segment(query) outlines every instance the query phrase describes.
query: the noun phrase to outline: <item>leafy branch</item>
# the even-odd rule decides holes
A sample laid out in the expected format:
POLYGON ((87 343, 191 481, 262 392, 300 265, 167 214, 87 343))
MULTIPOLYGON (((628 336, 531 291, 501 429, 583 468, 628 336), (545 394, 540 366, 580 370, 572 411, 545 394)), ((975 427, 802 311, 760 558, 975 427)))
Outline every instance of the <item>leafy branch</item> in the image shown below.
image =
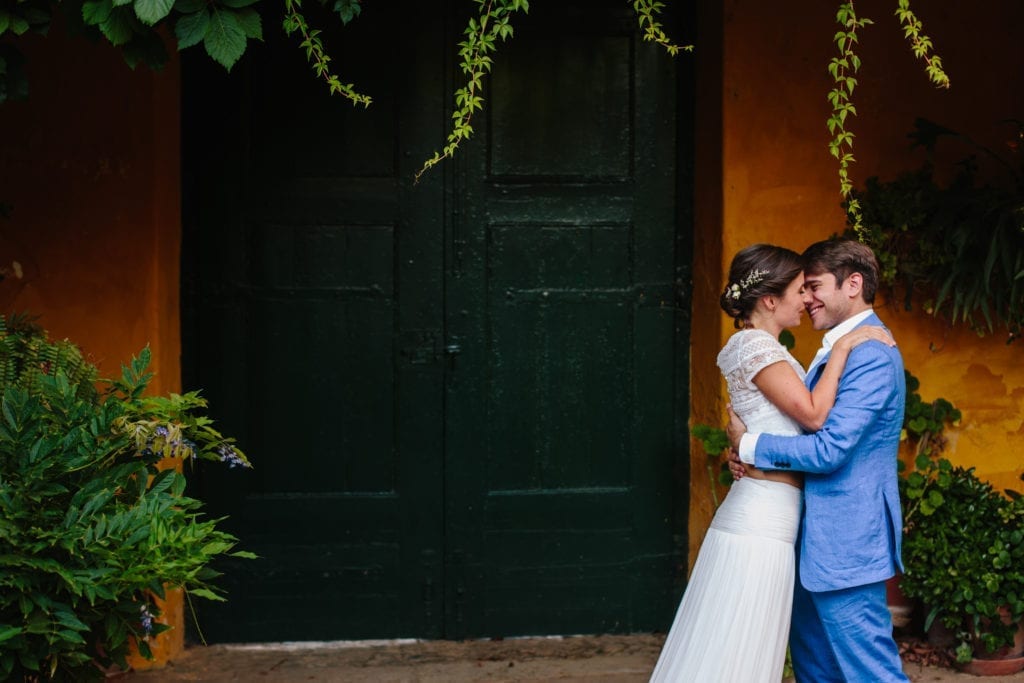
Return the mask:
MULTIPOLYGON (((230 70, 247 48, 250 40, 262 40, 260 17, 253 5, 262 0, 83 0, 80 17, 87 31, 121 49, 128 64, 162 65, 167 57, 161 37, 163 24, 172 24, 178 51, 202 43, 212 60, 230 70)), ((482 81, 492 68, 492 57, 498 42, 512 38, 511 14, 529 11, 529 0, 475 0, 480 13, 469 20, 458 53, 467 83, 456 91, 452 125, 443 148, 426 161, 415 177, 417 182, 424 172, 455 154, 461 143, 473 134, 472 115, 483 108, 482 81)), ((857 234, 862 232, 859 203, 851 194, 850 168, 853 163, 854 134, 848 127, 848 118, 857 114, 852 100, 861 61, 856 52, 859 30, 874 22, 857 15, 853 0, 841 1, 835 18, 841 29, 833 37, 839 52, 827 66, 835 84, 828 95, 832 110, 826 124, 832 137, 828 150, 839 162, 840 191, 857 234)), ((284 0, 283 31, 298 37, 315 77, 324 81, 331 92, 368 107, 372 99, 356 91, 352 83, 343 83, 332 69, 331 59, 323 44, 321 30, 310 26, 303 11, 302 0, 284 0)), ((895 13, 915 57, 924 61, 926 74, 933 84, 947 89, 951 82, 919 18, 910 7, 910 0, 898 0, 895 13)), ((31 30, 44 34, 50 23, 53 6, 45 0, 22 0, 0 7, 0 35, 20 35, 31 30)), ((694 45, 678 45, 669 38, 658 18, 667 4, 659 0, 631 0, 644 41, 660 44, 670 55, 693 51, 694 45)), ((0 45, 0 102, 26 97, 27 89, 22 56, 9 45, 0 45)), ((362 0, 334 0, 333 10, 345 25, 360 14, 362 0)), ((317 0, 326 7, 329 0, 317 0)))
MULTIPOLYGON (((830 153, 839 161, 840 192, 845 201, 849 221, 856 236, 863 241, 866 237, 863 225, 861 208, 858 198, 851 194, 853 188, 849 173, 850 166, 855 160, 852 152, 855 135, 846 126, 847 118, 857 113, 852 101, 852 95, 857 83, 856 75, 862 62, 854 50, 859 41, 858 30, 873 23, 870 19, 858 17, 852 0, 848 0, 840 5, 835 19, 841 28, 834 36, 839 55, 830 61, 828 69, 833 78, 834 86, 828 96, 833 111, 827 121, 827 127, 833 137, 829 144, 830 153)), ((950 79, 943 69, 940 57, 932 52, 934 48, 931 38, 924 34, 922 23, 911 9, 909 0, 899 0, 895 13, 904 29, 904 35, 910 44, 914 56, 925 61, 925 71, 930 81, 943 88, 950 88, 950 79)))
MULTIPOLYGON (((842 28, 833 36, 840 55, 831 59, 828 69, 836 86, 829 92, 828 98, 832 106, 832 113, 826 124, 833 138, 829 144, 830 153, 839 161, 840 192, 847 198, 853 188, 849 175, 849 166, 855 160, 852 153, 854 133, 846 128, 847 117, 856 115, 856 109, 852 102, 852 95, 857 84, 856 74, 862 62, 853 49, 858 42, 857 30, 874 22, 857 16, 852 0, 841 4, 836 16, 836 21, 842 28)), ((861 226, 859 205, 853 197, 848 203, 848 211, 853 220, 853 226, 859 235, 861 226)))
MULTIPOLYGON (((338 94, 350 100, 356 105, 361 104, 367 108, 371 103, 371 98, 355 91, 353 83, 345 84, 330 69, 331 58, 324 49, 319 30, 310 28, 301 10, 301 0, 285 0, 285 17, 283 21, 284 32, 289 36, 297 32, 303 37, 300 46, 306 51, 306 57, 317 77, 325 81, 331 94, 338 94)), ((334 5, 345 25, 360 13, 360 7, 358 0, 340 0, 334 5)))
POLYGON ((915 57, 925 60, 926 66, 926 73, 931 81, 937 86, 948 89, 950 85, 950 79, 943 69, 941 59, 938 55, 930 54, 933 50, 932 40, 922 32, 922 23, 910 8, 908 0, 899 0, 896 14, 904 28, 904 36, 909 42, 915 57))
POLYGON ((664 9, 664 3, 653 0, 634 0, 633 7, 638 16, 638 20, 645 41, 654 42, 664 47, 670 55, 676 56, 680 50, 691 52, 695 49, 692 44, 683 46, 677 45, 665 34, 661 23, 657 20, 657 16, 664 9))
POLYGON ((482 110, 483 98, 480 92, 484 76, 491 71, 493 62, 488 53, 494 53, 498 39, 504 41, 513 35, 513 28, 509 22, 510 15, 517 11, 529 12, 529 0, 475 0, 481 8, 479 17, 471 18, 464 32, 466 39, 459 44, 460 69, 467 78, 466 84, 455 92, 456 108, 452 115, 453 125, 442 151, 435 153, 415 175, 415 183, 428 170, 444 159, 452 157, 462 141, 470 137, 473 131, 471 121, 474 111, 482 110))

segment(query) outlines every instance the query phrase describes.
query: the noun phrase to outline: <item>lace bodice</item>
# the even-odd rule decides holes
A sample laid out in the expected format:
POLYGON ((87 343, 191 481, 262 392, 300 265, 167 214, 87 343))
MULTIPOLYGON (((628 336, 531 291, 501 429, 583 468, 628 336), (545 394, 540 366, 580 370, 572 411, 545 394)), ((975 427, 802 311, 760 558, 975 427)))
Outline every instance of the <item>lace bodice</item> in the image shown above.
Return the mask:
POLYGON ((781 343, 767 332, 755 329, 745 329, 737 332, 729 339, 718 355, 717 363, 726 380, 732 407, 750 432, 785 435, 802 433, 799 424, 783 413, 767 399, 754 383, 754 378, 764 367, 780 361, 788 362, 802 380, 805 376, 804 369, 781 343))

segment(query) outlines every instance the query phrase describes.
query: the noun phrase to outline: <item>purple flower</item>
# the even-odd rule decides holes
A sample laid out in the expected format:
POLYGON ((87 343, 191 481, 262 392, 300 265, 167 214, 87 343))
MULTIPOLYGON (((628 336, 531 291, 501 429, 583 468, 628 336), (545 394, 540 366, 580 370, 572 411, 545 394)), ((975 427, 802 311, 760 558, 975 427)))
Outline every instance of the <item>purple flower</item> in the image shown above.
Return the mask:
POLYGON ((153 629, 153 616, 149 611, 147 603, 140 605, 140 624, 147 635, 152 633, 153 629))
POLYGON ((249 465, 235 450, 230 444, 225 443, 218 447, 218 451, 220 454, 220 459, 224 462, 228 463, 229 467, 233 468, 237 466, 249 467, 249 465))

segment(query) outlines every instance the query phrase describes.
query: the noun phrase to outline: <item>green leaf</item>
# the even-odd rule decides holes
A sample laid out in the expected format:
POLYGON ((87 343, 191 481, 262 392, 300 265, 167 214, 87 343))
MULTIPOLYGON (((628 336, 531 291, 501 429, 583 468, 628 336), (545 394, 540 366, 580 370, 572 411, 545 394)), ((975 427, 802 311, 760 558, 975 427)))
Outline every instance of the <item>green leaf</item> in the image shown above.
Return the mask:
POLYGON ((189 594, 195 596, 204 598, 215 601, 225 601, 225 599, 219 595, 207 589, 197 588, 189 591, 189 594))
POLYGON ((105 21, 100 22, 99 27, 104 36, 115 46, 119 46, 128 42, 134 33, 131 21, 132 16, 126 7, 113 8, 105 21))
POLYGON ((174 0, 134 0, 134 7, 136 15, 144 24, 151 26, 168 16, 174 3, 174 0))
POLYGON ((88 0, 82 4, 82 18, 86 25, 98 25, 104 22, 108 19, 112 9, 111 0, 88 0))
POLYGON ((202 552, 210 556, 224 553, 232 547, 233 543, 223 542, 211 542, 202 547, 202 552))
POLYGON ((790 330, 786 329, 781 332, 778 338, 779 342, 788 349, 791 350, 795 347, 796 340, 794 335, 790 330))
POLYGON ((262 34, 261 19, 259 14, 255 9, 247 8, 237 12, 236 16, 247 38, 258 40, 262 40, 262 34))
POLYGON ((337 0, 334 4, 333 9, 341 19, 343 24, 347 24, 360 14, 361 10, 360 0, 337 0))
POLYGON ((16 35, 21 35, 28 31, 30 27, 29 23, 21 16, 13 16, 10 20, 10 31, 16 35))
POLYGON ((210 57, 230 71, 233 66, 245 51, 246 47, 246 34, 234 12, 222 10, 216 12, 211 16, 209 28, 204 39, 204 46, 210 57))

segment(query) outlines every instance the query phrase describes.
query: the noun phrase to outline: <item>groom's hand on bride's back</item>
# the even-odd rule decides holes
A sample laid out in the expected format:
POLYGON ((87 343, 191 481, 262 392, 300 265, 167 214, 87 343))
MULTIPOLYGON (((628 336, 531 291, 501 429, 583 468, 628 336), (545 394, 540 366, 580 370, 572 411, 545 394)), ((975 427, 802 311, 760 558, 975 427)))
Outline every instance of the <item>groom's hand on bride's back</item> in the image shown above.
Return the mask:
POLYGON ((737 451, 730 448, 728 452, 728 466, 734 480, 738 480, 747 475, 747 466, 741 462, 737 451))

